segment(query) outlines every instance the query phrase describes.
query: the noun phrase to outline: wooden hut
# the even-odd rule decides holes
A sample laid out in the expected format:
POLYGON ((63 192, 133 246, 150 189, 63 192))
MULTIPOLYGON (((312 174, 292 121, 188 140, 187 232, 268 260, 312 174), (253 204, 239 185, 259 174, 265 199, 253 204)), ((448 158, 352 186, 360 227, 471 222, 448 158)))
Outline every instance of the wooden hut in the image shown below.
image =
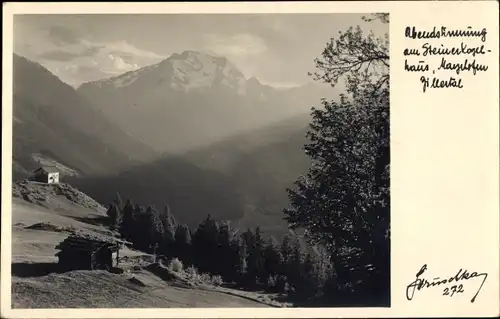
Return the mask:
POLYGON ((109 270, 117 266, 119 254, 119 246, 117 242, 107 241, 87 236, 81 236, 71 235, 55 247, 60 250, 56 255, 58 258, 59 265, 62 270, 91 270, 100 269, 109 270))
POLYGON ((33 172, 31 179, 42 183, 54 184, 58 184, 59 182, 59 172, 56 167, 48 166, 42 166, 33 172))

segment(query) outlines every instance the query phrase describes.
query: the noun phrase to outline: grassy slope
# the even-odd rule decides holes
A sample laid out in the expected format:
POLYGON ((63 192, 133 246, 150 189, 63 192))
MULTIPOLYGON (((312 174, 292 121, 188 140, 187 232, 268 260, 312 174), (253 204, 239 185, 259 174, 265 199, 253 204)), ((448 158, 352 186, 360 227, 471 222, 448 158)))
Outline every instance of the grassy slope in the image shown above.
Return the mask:
POLYGON ((170 308, 203 307, 266 307, 261 303, 215 291, 211 291, 177 287, 173 286, 146 272, 134 276, 140 278, 141 282, 146 283, 146 287, 130 282, 126 276, 113 274, 103 271, 75 271, 62 274, 53 274, 36 278, 13 278, 13 307, 18 308, 74 308, 78 307, 91 308, 147 308, 151 307, 170 308))

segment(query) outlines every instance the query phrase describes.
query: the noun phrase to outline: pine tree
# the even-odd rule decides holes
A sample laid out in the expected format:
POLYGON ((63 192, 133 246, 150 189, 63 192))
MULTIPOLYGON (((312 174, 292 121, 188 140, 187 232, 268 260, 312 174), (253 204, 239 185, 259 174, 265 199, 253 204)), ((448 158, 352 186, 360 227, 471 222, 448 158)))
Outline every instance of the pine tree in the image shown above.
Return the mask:
POLYGON ((237 276, 237 280, 240 285, 244 286, 244 287, 248 285, 248 266, 247 262, 248 246, 247 241, 243 238, 243 234, 238 242, 238 248, 239 246, 238 253, 238 259, 237 276))
POLYGON ((268 240, 263 253, 265 275, 267 279, 269 276, 274 277, 278 275, 281 266, 283 261, 282 256, 279 250, 278 244, 274 238, 271 236, 268 240))
POLYGON ((300 248, 300 245, 296 239, 292 241, 291 250, 291 254, 288 260, 288 264, 286 265, 287 273, 287 277, 291 285, 295 290, 300 285, 301 281, 301 272, 302 256, 300 248))
POLYGON ((280 266, 280 275, 287 276, 288 276, 289 272, 288 267, 292 254, 292 244, 291 237, 289 234, 285 234, 287 235, 283 236, 280 248, 281 258, 282 263, 280 266))
POLYGON ((175 250, 175 239, 177 224, 174 217, 171 213, 168 205, 166 205, 163 212, 160 216, 160 219, 163 226, 164 231, 164 235, 161 244, 160 250, 167 256, 171 258, 176 257, 177 252, 175 250))
POLYGON ((254 260, 255 272, 257 279, 262 283, 267 283, 267 276, 265 272, 264 263, 264 258, 263 254, 264 250, 264 241, 260 229, 260 227, 256 227, 255 232, 255 244, 253 248, 252 256, 254 260))
POLYGON ((123 237, 127 240, 131 241, 135 231, 135 212, 136 208, 132 201, 129 198, 123 208, 123 216, 120 227, 120 231, 123 237))
POLYGON ((121 197, 119 193, 120 192, 116 192, 115 198, 113 202, 120 210, 123 208, 123 202, 121 197))
POLYGON ((191 264, 192 262, 191 256, 192 252, 191 241, 192 240, 191 235, 191 231, 187 225, 178 225, 176 229, 175 236, 175 244, 174 249, 176 257, 177 257, 186 264, 191 264))
POLYGON ((237 260, 231 260, 232 256, 232 251, 231 244, 233 233, 230 223, 227 221, 225 221, 220 224, 218 231, 217 244, 217 251, 215 257, 218 260, 217 271, 216 273, 221 275, 225 278, 231 277, 232 273, 232 267, 231 262, 235 262, 237 260))
POLYGON ((231 282, 239 282, 243 273, 246 272, 246 256, 242 257, 245 252, 242 251, 244 248, 241 242, 241 239, 233 233, 233 235, 229 244, 229 255, 227 258, 227 262, 230 267, 230 271, 227 275, 226 281, 231 282))
POLYGON ((299 283, 297 286, 297 294, 305 298, 309 298, 313 297, 318 294, 322 287, 322 285, 325 283, 321 282, 320 273, 321 269, 320 268, 319 263, 309 252, 305 257, 303 263, 301 264, 300 277, 299 283))
POLYGON ((213 258, 217 252, 217 241, 219 225, 209 214, 206 219, 202 221, 193 235, 192 240, 195 262, 200 271, 212 273, 216 271, 216 266, 221 261, 215 260, 213 258))
POLYGON ((255 286, 257 280, 255 250, 255 234, 251 229, 247 229, 241 236, 242 251, 241 252, 243 260, 241 261, 242 265, 245 270, 244 275, 242 279, 243 283, 246 287, 251 287, 255 286))
POLYGON ((159 216, 158 211, 151 206, 149 206, 144 213, 145 217, 145 222, 144 229, 147 240, 146 244, 147 244, 148 249, 153 249, 153 247, 157 247, 161 242, 164 235, 164 229, 159 216))
POLYGON ((122 217, 122 213, 118 205, 114 204, 111 204, 107 212, 108 219, 110 228, 112 230, 114 230, 120 225, 122 217))

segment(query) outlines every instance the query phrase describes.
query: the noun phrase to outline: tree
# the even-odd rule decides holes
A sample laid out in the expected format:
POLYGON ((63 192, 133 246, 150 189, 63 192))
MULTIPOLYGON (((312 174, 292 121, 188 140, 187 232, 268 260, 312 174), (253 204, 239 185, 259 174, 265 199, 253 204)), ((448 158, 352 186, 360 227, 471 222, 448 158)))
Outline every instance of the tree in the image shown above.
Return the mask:
POLYGON ((291 250, 291 254, 288 259, 288 263, 286 265, 287 277, 291 285, 295 290, 298 289, 301 283, 301 271, 302 257, 300 245, 297 238, 292 241, 291 250))
POLYGON ((287 235, 284 235, 281 242, 280 251, 282 264, 280 266, 280 274, 284 276, 288 276, 289 272, 287 268, 292 255, 292 240, 290 234, 285 234, 287 235))
POLYGON ((192 237, 193 253, 194 260, 196 265, 200 271, 205 272, 214 273, 216 270, 216 265, 221 261, 213 259, 217 252, 217 242, 219 230, 219 225, 216 221, 212 219, 211 215, 208 215, 206 219, 201 222, 196 231, 192 237))
POLYGON ((297 286, 297 294, 305 298, 310 298, 316 296, 321 289, 324 283, 321 277, 321 273, 320 264, 318 260, 314 258, 311 253, 307 253, 300 267, 300 282, 297 286))
POLYGON ((128 199, 123 209, 123 217, 121 223, 120 231, 122 236, 123 237, 128 240, 132 240, 132 237, 134 237, 134 232, 136 231, 135 218, 135 212, 136 208, 132 201, 133 200, 128 199))
POLYGON ((242 235, 241 233, 242 255, 245 272, 244 271, 243 284, 247 287, 253 287, 256 283, 257 278, 256 265, 257 262, 255 256, 255 246, 256 242, 255 233, 251 229, 247 229, 242 235))
POLYGON ((172 257, 176 257, 177 252, 175 246, 175 239, 177 228, 177 224, 174 217, 171 213, 168 205, 165 205, 163 212, 158 216, 163 226, 164 231, 160 249, 167 256, 172 257))
MULTIPOLYGON (((248 250, 247 243, 245 240, 241 239, 238 243, 238 248, 239 246, 238 253, 238 258, 239 260, 237 268, 237 281, 244 286, 248 285, 247 284, 248 278, 247 252, 248 250)), ((234 246, 234 241, 233 244, 234 246)))
POLYGON ((109 227, 110 225, 111 230, 115 230, 118 225, 120 225, 122 217, 122 213, 120 207, 116 204, 111 204, 108 210, 107 209, 107 214, 109 222, 109 227))
POLYGON ((164 229, 160 219, 158 211, 152 206, 148 206, 144 214, 145 218, 145 223, 144 227, 145 235, 147 241, 147 245, 149 249, 153 249, 153 247, 157 247, 161 242, 164 236, 164 229))
POLYGON ((155 251, 157 246, 161 243, 164 233, 164 229, 159 217, 158 211, 151 206, 145 208, 137 205, 134 213, 135 225, 135 231, 133 232, 132 241, 138 248, 144 251, 151 252, 155 251))
POLYGON ((260 229, 260 227, 256 227, 254 234, 254 244, 252 248, 249 252, 248 261, 249 269, 249 273, 251 273, 252 277, 255 276, 257 282, 259 279, 261 283, 266 283, 267 279, 267 275, 265 274, 264 261, 263 257, 264 241, 260 229))
POLYGON ((165 229, 169 231, 169 235, 171 235, 171 239, 173 240, 175 233, 177 225, 175 218, 171 212, 170 207, 167 203, 162 213, 159 215, 163 225, 165 229))
POLYGON ((121 197, 119 193, 120 192, 116 192, 115 198, 113 202, 119 209, 122 209, 123 202, 121 197))
MULTIPOLYGON (((291 205, 284 211, 291 228, 304 228, 307 232, 307 240, 314 245, 322 245, 327 248, 337 274, 343 271, 340 260, 355 251, 359 252, 360 262, 373 261, 380 274, 378 282, 364 278, 367 286, 373 287, 378 286, 378 293, 388 290, 389 214, 389 68, 388 35, 383 39, 377 38, 372 34, 365 35, 361 27, 349 29, 330 40, 320 58, 316 59, 315 79, 335 86, 342 77, 346 82, 347 92, 341 96, 339 101, 322 101, 323 109, 312 109, 312 120, 307 136, 309 141, 303 148, 313 162, 306 175, 298 178, 293 189, 287 189, 291 205)), ((371 18, 387 24, 389 16, 380 14, 371 18)), ((364 291, 370 290, 365 286, 357 290, 364 291)), ((338 281, 345 279, 339 275, 338 281)), ((363 276, 369 277, 366 271, 363 276)))
POLYGON ((192 264, 192 244, 191 231, 187 225, 182 224, 177 226, 175 234, 174 250, 175 256, 179 258, 185 264, 192 264))
POLYGON ((175 242, 182 245, 186 245, 191 244, 191 232, 188 226, 184 224, 182 224, 177 227, 175 234, 175 242))
POLYGON ((228 262, 231 267, 231 270, 226 279, 230 282, 241 283, 242 279, 246 274, 247 269, 246 260, 246 247, 243 241, 241 241, 240 237, 235 235, 234 232, 229 245, 230 247, 230 253, 228 258, 228 262))
MULTIPOLYGON (((345 32, 339 31, 339 37, 332 37, 326 46, 321 56, 315 60, 317 71, 312 74, 314 79, 335 86, 341 78, 346 80, 347 88, 348 93, 357 92, 359 83, 370 82, 375 86, 376 90, 383 88, 388 88, 389 82, 389 38, 387 32, 383 38, 376 37, 372 32, 366 35, 358 25, 356 28, 351 27, 345 32)), ((388 24, 389 20, 389 15, 385 13, 378 13, 368 17, 363 17, 363 20, 369 22, 379 20, 384 24, 388 24)))
POLYGON ((281 254, 279 250, 278 244, 274 238, 270 237, 268 240, 263 253, 264 265, 265 275, 273 277, 279 274, 280 267, 282 264, 282 258, 281 254))
POLYGON ((226 221, 221 222, 218 230, 217 243, 217 249, 215 259, 218 260, 217 269, 217 274, 219 274, 223 277, 228 279, 234 277, 234 264, 238 262, 238 255, 234 254, 233 247, 231 247, 231 243, 233 238, 233 234, 234 232, 231 227, 230 222, 226 221))

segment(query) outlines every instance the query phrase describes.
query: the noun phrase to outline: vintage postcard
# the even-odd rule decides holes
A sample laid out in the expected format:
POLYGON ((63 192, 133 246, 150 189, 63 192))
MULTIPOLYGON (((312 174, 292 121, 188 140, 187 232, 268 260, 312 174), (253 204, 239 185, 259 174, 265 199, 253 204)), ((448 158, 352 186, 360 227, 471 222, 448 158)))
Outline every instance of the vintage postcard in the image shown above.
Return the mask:
POLYGON ((499 316, 499 29, 497 1, 337 2, 99 3, 6 3, 3 15, 1 314, 6 318, 162 318, 386 317, 499 316))

